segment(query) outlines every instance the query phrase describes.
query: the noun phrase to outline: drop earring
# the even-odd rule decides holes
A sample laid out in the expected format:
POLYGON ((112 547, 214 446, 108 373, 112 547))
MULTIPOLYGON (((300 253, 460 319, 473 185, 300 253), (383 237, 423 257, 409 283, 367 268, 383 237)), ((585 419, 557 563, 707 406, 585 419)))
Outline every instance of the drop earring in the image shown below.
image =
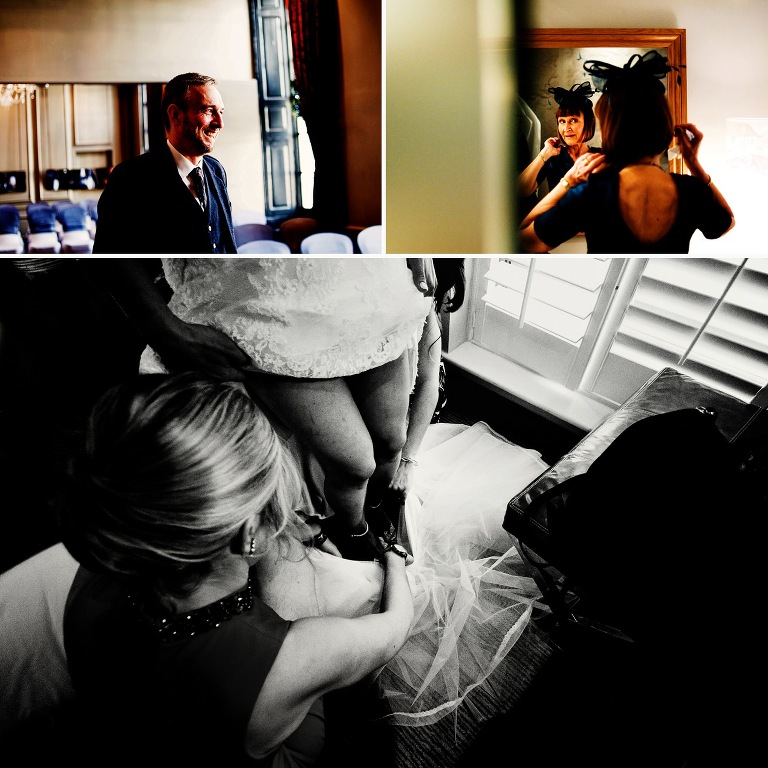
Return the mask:
POLYGON ((250 541, 249 550, 249 556, 254 556, 256 551, 256 541, 255 537, 251 537, 250 541))

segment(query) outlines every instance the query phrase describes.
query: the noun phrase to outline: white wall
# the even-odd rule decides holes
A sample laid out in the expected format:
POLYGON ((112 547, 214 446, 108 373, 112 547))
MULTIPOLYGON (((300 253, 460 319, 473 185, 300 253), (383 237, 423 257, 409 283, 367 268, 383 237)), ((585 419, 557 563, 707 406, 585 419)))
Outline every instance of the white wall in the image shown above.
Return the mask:
POLYGON ((203 72, 221 80, 239 80, 253 78, 248 2, 242 0, 0 0, 0 82, 79 83, 165 82, 176 74, 189 71, 203 72))
POLYGON ((476 253, 509 251, 512 241, 510 137, 514 84, 511 65, 512 23, 509 0, 388 0, 386 6, 386 195, 387 251, 394 253, 476 253))
POLYGON ((476 0, 387 0, 386 11, 386 233, 388 253, 439 252, 456 253, 480 251, 482 239, 480 117, 480 67, 476 0))
POLYGON ((530 5, 530 23, 532 27, 645 27, 686 29, 687 46, 688 118, 705 133, 699 157, 735 211, 736 227, 722 239, 709 242, 697 235, 691 243, 691 253, 713 254, 768 253, 768 242, 762 222, 765 217, 765 193, 768 188, 768 46, 765 39, 768 26, 768 2, 764 0, 677 0, 661 10, 658 5, 634 0, 581 0, 576 4, 559 0, 537 0, 530 5), (763 135, 755 138, 756 152, 746 157, 737 151, 733 139, 728 140, 729 118, 761 118, 763 122, 751 124, 763 135))
POLYGON ((177 74, 194 70, 215 77, 225 104, 224 129, 213 153, 227 169, 230 195, 234 209, 264 211, 265 199, 257 84, 254 78, 248 5, 247 0, 0 0, 0 82, 65 83, 124 83, 165 82, 177 74))

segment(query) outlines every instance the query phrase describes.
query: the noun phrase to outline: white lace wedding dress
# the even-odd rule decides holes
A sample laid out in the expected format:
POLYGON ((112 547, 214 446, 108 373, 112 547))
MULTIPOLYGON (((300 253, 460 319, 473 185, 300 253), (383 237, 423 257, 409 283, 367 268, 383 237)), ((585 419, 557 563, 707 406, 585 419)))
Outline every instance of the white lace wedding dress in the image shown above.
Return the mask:
MULTIPOLYGON (((227 334, 251 357, 259 371, 304 378, 332 378, 352 375, 395 360, 405 349, 414 349, 432 301, 417 290, 405 258, 365 258, 297 257, 221 258, 163 258, 164 275, 174 293, 168 306, 181 320, 213 326, 227 334)), ((153 350, 145 350, 140 366, 143 372, 161 372, 165 370, 153 350)))

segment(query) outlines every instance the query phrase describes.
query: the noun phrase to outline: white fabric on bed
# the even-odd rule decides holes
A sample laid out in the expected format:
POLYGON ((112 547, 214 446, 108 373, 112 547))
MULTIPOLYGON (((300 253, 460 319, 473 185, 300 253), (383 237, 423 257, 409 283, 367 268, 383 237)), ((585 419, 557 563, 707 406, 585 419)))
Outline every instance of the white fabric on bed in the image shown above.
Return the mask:
POLYGON ((0 736, 32 715, 45 713, 73 697, 74 692, 67 668, 63 644, 63 616, 66 599, 78 565, 62 544, 56 544, 8 570, 0 575, 0 736))

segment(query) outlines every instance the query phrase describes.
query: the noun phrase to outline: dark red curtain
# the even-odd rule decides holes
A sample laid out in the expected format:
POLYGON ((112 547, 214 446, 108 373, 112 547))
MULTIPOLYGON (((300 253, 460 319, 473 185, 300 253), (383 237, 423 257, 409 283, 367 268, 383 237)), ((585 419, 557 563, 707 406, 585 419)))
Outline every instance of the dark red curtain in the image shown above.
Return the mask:
POLYGON ((285 0, 291 31, 296 90, 299 98, 299 111, 305 122, 315 158, 314 205, 311 213, 326 229, 341 230, 347 223, 345 148, 342 102, 342 76, 339 14, 336 0, 285 0))

